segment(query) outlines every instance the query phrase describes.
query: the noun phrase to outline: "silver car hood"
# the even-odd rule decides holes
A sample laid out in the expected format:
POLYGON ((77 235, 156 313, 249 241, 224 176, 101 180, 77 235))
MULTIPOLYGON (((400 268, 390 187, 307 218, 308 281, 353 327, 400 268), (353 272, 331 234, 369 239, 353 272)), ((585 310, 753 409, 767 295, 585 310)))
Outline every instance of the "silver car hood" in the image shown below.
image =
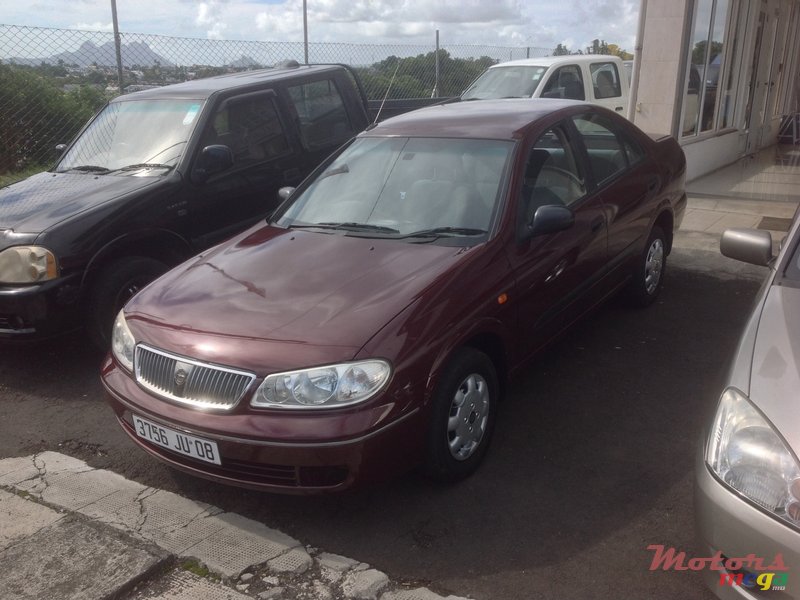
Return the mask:
POLYGON ((800 452, 800 289, 786 286, 772 285, 767 294, 759 322, 754 346, 749 390, 745 390, 751 399, 789 443, 796 453, 800 452))

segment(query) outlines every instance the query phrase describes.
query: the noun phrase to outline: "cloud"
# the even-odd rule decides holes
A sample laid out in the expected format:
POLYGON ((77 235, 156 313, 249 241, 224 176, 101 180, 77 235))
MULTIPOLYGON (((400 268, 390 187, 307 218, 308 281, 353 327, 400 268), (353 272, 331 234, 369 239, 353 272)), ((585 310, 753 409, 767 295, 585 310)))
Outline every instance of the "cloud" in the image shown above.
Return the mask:
POLYGON ((113 31, 113 22, 104 23, 98 22, 92 23, 78 23, 72 26, 74 28, 80 30, 102 31, 105 32, 113 31))

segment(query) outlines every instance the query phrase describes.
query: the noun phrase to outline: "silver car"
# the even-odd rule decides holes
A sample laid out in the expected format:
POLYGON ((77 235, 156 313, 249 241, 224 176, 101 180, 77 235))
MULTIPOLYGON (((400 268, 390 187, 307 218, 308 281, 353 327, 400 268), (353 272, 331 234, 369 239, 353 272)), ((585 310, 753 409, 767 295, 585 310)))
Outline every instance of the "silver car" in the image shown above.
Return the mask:
POLYGON ((736 229, 724 231, 720 248, 724 255, 746 262, 771 267, 742 335, 712 421, 706 431, 696 466, 695 511, 700 554, 711 559, 703 571, 707 583, 720 598, 800 598, 800 396, 800 219, 796 213, 793 225, 777 257, 773 257, 772 239, 767 231, 736 229))

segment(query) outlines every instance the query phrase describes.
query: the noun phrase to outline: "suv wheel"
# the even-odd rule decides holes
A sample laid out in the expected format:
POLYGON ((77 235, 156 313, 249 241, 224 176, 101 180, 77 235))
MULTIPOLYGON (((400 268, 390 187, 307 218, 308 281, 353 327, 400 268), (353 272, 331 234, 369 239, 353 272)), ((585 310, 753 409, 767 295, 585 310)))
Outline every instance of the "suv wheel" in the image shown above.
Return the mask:
POLYGON ((103 351, 109 348, 112 325, 117 313, 134 294, 167 270, 167 266, 156 260, 144 257, 125 257, 103 268, 91 291, 88 304, 87 327, 92 342, 103 351))

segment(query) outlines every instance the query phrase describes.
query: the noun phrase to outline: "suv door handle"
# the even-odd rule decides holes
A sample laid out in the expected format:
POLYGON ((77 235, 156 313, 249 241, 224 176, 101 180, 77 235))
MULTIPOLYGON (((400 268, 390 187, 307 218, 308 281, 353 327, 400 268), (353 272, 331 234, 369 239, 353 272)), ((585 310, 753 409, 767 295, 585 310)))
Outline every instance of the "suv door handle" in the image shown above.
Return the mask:
POLYGON ((592 222, 590 227, 591 229, 591 233, 595 233, 601 228, 605 221, 605 219, 601 216, 602 217, 598 217, 593 221, 592 222))

